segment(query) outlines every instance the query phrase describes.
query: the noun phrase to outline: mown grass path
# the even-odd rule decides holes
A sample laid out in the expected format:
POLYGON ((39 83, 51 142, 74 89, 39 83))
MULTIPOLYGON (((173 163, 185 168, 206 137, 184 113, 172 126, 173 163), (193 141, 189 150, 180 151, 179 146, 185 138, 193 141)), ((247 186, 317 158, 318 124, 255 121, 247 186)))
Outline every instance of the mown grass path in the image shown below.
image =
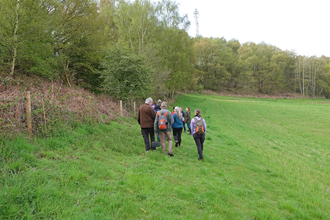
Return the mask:
POLYGON ((50 138, 30 141, 20 138, 10 141, 1 141, 0 198, 0 216, 4 219, 22 218, 31 219, 39 218, 70 219, 329 219, 330 207, 329 177, 330 173, 330 138, 329 134, 330 122, 330 102, 325 100, 295 100, 247 99, 214 96, 192 95, 181 95, 177 100, 176 105, 193 109, 200 108, 208 126, 204 150, 204 162, 198 162, 197 150, 192 137, 183 133, 182 147, 174 149, 174 157, 169 157, 162 154, 160 149, 146 153, 138 124, 135 119, 126 119, 106 125, 80 125, 73 129, 60 129, 50 138))

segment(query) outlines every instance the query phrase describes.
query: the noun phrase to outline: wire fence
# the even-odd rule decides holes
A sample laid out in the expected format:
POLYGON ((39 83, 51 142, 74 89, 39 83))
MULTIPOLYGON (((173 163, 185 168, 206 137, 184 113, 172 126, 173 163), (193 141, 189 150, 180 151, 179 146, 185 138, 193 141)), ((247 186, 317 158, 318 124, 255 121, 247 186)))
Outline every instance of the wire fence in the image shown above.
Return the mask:
POLYGON ((63 87, 63 85, 58 83, 44 83, 36 88, 30 87, 29 91, 24 90, 20 87, 15 85, 0 85, 0 133, 8 134, 29 132, 32 135, 40 132, 44 135, 47 135, 55 124, 59 122, 71 123, 75 122, 92 121, 106 123, 121 115, 128 117, 130 115, 125 108, 120 111, 120 107, 117 101, 111 100, 109 96, 101 95, 96 96, 81 88, 73 88, 63 87), (31 130, 28 129, 31 123, 31 130), (29 124, 29 115, 31 119, 29 124))
POLYGON ((5 80, 0 81, 0 134, 15 134, 30 133, 30 135, 41 134, 44 136, 50 134, 56 125, 62 123, 69 124, 82 122, 86 121, 91 122, 95 122, 108 123, 118 117, 137 117, 139 107, 144 104, 145 100, 141 99, 123 101, 119 100, 114 100, 106 95, 96 95, 80 87, 72 88, 65 86, 59 82, 54 82, 36 81, 36 79, 24 78, 25 79, 15 80, 5 83, 5 80))

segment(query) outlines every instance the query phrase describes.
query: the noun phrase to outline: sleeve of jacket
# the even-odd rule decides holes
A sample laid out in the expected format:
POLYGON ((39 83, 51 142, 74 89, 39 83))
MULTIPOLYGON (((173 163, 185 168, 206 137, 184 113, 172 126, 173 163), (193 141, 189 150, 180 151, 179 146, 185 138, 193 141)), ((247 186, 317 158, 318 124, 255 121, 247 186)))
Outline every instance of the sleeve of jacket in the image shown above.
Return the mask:
POLYGON ((195 132, 195 122, 196 124, 194 117, 191 121, 191 129, 193 135, 195 132))
POLYGON ((205 120, 203 118, 203 124, 205 129, 205 133, 206 133, 207 129, 205 120))
POLYGON ((140 125, 140 107, 138 110, 137 119, 137 120, 140 125))
POLYGON ((177 115, 175 114, 173 114, 172 117, 173 118, 173 122, 171 123, 171 127, 173 130, 173 125, 176 120, 177 115))
POLYGON ((168 122, 170 122, 171 127, 174 123, 174 119, 172 114, 171 113, 170 111, 168 114, 169 119, 168 117, 168 122))
POLYGON ((155 133, 159 133, 158 124, 159 117, 157 113, 155 118, 154 125, 154 129, 155 133))
POLYGON ((151 107, 151 116, 154 120, 156 116, 156 114, 155 110, 151 107))
POLYGON ((185 121, 188 123, 191 121, 190 118, 190 113, 188 110, 186 113, 185 121))

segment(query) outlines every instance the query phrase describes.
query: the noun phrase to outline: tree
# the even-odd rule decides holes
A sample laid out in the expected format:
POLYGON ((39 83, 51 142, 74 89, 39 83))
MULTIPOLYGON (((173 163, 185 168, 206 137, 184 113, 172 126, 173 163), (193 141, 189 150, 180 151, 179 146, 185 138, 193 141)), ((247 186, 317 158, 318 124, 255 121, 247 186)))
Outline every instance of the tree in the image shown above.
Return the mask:
POLYGON ((117 98, 124 100, 137 98, 141 98, 146 96, 152 92, 151 79, 151 74, 152 70, 146 65, 145 57, 138 55, 130 53, 128 49, 123 47, 115 46, 107 50, 106 56, 104 60, 101 64, 101 69, 100 74, 103 81, 102 85, 104 89, 117 98))
POLYGON ((52 4, 53 0, 17 0, 13 1, 9 0, 2 0, 0 3, 0 36, 1 40, 0 47, 0 51, 2 63, 9 69, 9 75, 13 76, 17 65, 22 72, 27 72, 40 71, 39 74, 44 75, 51 74, 48 72, 49 68, 43 61, 50 57, 52 54, 50 42, 49 20, 51 20, 54 12, 52 4), (42 64, 44 66, 43 70, 39 68, 42 64))
POLYGON ((136 0, 132 2, 120 1, 117 6, 114 19, 119 32, 119 44, 129 47, 133 54, 145 55, 147 64, 155 70, 155 74, 152 75, 153 84, 157 93, 165 93, 177 90, 186 89, 194 84, 192 75, 195 71, 191 61, 194 54, 192 41, 185 30, 190 24, 186 16, 180 16, 179 11, 178 4, 169 0, 164 0, 157 3, 152 3, 147 0, 136 0))
POLYGON ((153 43, 156 35, 160 30, 160 28, 158 25, 157 11, 158 9, 156 4, 151 2, 147 0, 136 0, 133 2, 120 1, 117 7, 114 19, 117 25, 120 38, 119 40, 121 44, 129 46, 133 53, 138 54, 144 54, 147 47, 152 43, 153 43))
POLYGON ((230 81, 231 75, 228 71, 229 63, 229 59, 232 54, 232 52, 230 48, 226 46, 226 42, 222 37, 221 39, 217 38, 216 39, 210 38, 200 38, 196 40, 195 46, 196 48, 196 67, 199 71, 203 72, 203 77, 202 81, 204 88, 214 90, 219 90, 223 87, 230 81))

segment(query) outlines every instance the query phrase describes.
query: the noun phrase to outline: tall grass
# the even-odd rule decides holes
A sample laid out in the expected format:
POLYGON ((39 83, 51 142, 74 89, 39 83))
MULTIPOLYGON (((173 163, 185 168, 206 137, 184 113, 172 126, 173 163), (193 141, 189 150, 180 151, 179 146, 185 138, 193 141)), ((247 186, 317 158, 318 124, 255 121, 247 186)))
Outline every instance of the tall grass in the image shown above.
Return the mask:
POLYGON ((327 100, 291 100, 247 99, 197 95, 180 95, 175 104, 184 107, 189 106, 192 110, 200 108, 208 126, 204 152, 204 162, 198 162, 197 150, 192 137, 184 133, 182 147, 173 149, 174 157, 165 156, 160 149, 146 153, 141 133, 136 120, 123 118, 119 121, 108 124, 83 124, 61 127, 53 131, 52 137, 29 140, 22 137, 11 140, 0 140, 0 216, 4 219, 22 218, 27 219, 208 219, 329 219, 329 186, 328 177, 330 173, 329 164, 329 123, 330 119, 327 100))

